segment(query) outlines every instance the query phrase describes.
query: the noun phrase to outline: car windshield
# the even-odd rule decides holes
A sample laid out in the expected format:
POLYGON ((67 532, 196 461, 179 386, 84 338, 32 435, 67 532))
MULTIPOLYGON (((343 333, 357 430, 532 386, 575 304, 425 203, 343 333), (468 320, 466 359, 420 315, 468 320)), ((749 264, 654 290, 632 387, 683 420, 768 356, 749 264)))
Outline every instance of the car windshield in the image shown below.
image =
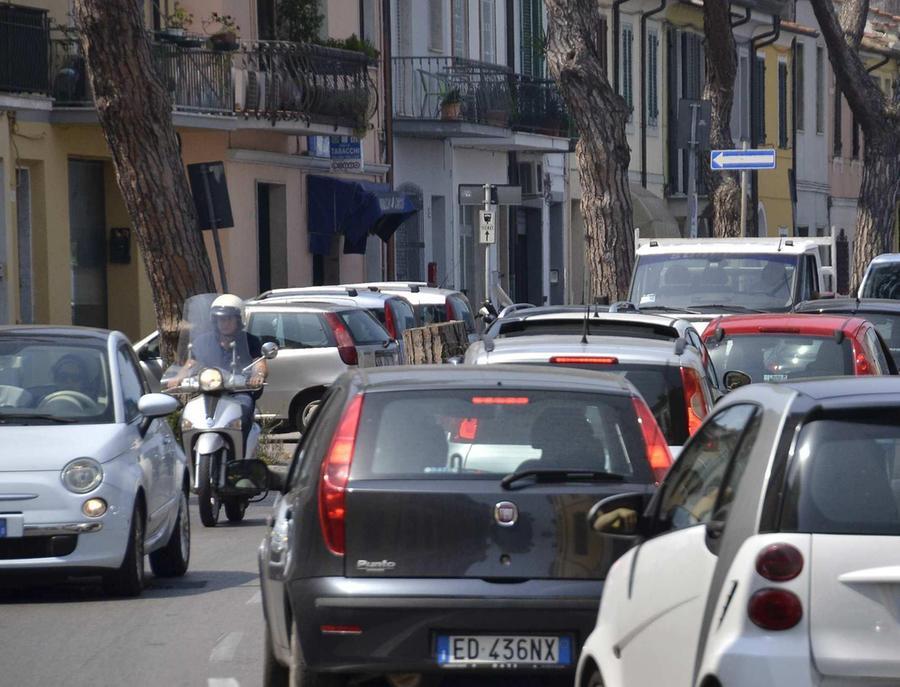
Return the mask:
POLYGON ((769 311, 787 311, 791 305, 797 256, 787 255, 710 253, 706 254, 691 253, 674 255, 643 255, 637 261, 630 300, 641 308, 650 309, 654 307, 692 309, 715 305, 769 311))
POLYGON ((803 378, 829 376, 853 375, 851 342, 845 338, 840 344, 832 337, 821 337, 790 334, 750 334, 727 336, 718 341, 713 336, 705 342, 717 372, 722 375, 729 371, 740 371, 748 374, 753 382, 780 382, 803 378))
POLYGON ((369 393, 366 397, 351 472, 353 479, 433 479, 466 477, 496 479, 521 470, 587 470, 614 473, 630 481, 653 482, 653 477, 646 460, 643 441, 631 398, 624 395, 491 388, 487 389, 434 389, 415 391, 369 393))
POLYGON ((860 296, 862 298, 900 299, 900 263, 896 262, 877 264, 872 266, 865 280, 864 289, 860 296))
POLYGON ((0 337, 0 424, 45 424, 58 422, 88 424, 114 422, 114 405, 111 393, 110 378, 105 341, 61 336, 45 337, 31 335, 5 334, 0 337))
POLYGON ((785 531, 809 533, 900 536, 900 414, 897 410, 867 409, 863 411, 842 411, 839 416, 828 416, 807 424, 801 432, 789 476, 781 527, 785 531))

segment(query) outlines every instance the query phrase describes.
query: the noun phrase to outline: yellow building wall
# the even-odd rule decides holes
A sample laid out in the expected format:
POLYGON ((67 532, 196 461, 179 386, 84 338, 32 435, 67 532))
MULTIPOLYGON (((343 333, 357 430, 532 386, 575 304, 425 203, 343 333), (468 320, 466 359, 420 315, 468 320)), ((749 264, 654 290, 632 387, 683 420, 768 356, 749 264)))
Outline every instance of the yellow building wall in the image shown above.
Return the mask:
POLYGON ((793 166, 793 145, 791 89, 792 89, 792 68, 790 45, 779 45, 775 44, 761 49, 765 56, 765 95, 766 139, 759 147, 776 148, 776 169, 759 171, 758 176, 759 202, 764 208, 769 236, 779 236, 779 228, 786 229, 788 235, 794 235, 793 210, 790 193, 789 173, 793 166), (788 71, 787 104, 788 148, 779 148, 779 132, 778 69, 779 59, 786 61, 788 71))

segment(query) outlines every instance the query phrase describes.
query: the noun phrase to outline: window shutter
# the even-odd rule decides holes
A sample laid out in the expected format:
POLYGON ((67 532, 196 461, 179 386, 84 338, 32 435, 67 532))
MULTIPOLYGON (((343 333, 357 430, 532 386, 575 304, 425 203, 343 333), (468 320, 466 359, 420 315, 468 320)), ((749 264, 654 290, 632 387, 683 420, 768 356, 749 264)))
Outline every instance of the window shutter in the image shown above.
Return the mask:
POLYGON ((805 130, 805 45, 801 42, 797 42, 794 58, 795 76, 794 80, 795 106, 797 129, 802 131, 805 130))
POLYGON ((833 144, 833 153, 834 157, 842 157, 842 99, 839 87, 835 83, 834 106, 834 121, 833 144))
POLYGON ((429 49, 433 51, 440 52, 444 52, 443 10, 443 4, 442 0, 429 0, 428 8, 429 16, 429 49))
POLYGON ((530 0, 520 0, 521 30, 521 72, 525 75, 533 75, 534 33, 532 19, 531 4, 530 0))
POLYGON ((601 17, 598 29, 599 33, 599 38, 598 42, 601 64, 605 74, 609 77, 608 64, 608 35, 609 31, 608 26, 608 22, 605 16, 601 17))
POLYGON ((411 34, 412 30, 411 25, 412 0, 397 0, 397 15, 395 19, 395 26, 397 45, 397 56, 410 56, 412 50, 411 45, 411 34))
POLYGON ((632 81, 633 67, 632 61, 633 57, 632 51, 633 41, 633 28, 629 25, 624 25, 622 32, 622 95, 628 108, 633 108, 633 85, 632 81))
POLYGON ((824 52, 823 48, 817 46, 816 51, 816 133, 824 133, 824 52))
POLYGON ((778 100, 779 122, 779 147, 783 149, 788 147, 788 87, 787 83, 788 77, 788 71, 787 64, 783 62, 778 62, 778 100))
POLYGON ((453 55, 460 57, 468 57, 468 27, 466 5, 467 0, 452 0, 451 9, 452 14, 451 21, 453 47, 453 55))
POLYGON ((495 13, 495 5, 494 0, 480 0, 481 38, 481 59, 486 62, 491 63, 496 63, 496 52, 495 48, 496 44, 495 13))
POLYGON ((650 126, 656 126, 658 115, 658 43, 659 41, 657 33, 650 33, 648 39, 647 73, 648 91, 647 115, 650 126))

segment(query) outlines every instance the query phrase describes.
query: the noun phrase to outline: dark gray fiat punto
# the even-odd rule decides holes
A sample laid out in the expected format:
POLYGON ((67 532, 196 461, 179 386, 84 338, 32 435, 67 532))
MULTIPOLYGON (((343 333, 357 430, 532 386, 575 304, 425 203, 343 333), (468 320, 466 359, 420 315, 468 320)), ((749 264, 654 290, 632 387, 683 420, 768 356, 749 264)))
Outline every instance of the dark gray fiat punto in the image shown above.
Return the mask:
POLYGON ((586 512, 603 497, 636 490, 650 494, 671 462, 665 441, 649 408, 630 383, 617 376, 595 372, 499 366, 439 366, 351 371, 341 377, 329 391, 311 427, 299 445, 259 555, 266 624, 265 683, 324 687, 348 684, 350 679, 384 674, 393 685, 424 684, 456 671, 567 674, 574 670, 582 642, 594 626, 604 575, 622 551, 588 532, 586 512))

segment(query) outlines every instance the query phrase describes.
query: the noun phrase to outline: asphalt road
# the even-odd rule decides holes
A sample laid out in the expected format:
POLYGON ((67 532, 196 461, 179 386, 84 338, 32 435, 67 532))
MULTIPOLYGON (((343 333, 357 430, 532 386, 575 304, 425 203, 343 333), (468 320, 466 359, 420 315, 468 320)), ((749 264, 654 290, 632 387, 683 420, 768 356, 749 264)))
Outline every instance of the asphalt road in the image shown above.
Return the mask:
MULTIPOLYGON (((88 580, 55 585, 0 589, 0 687, 175 687, 260 687, 262 679, 263 622, 256 556, 273 499, 249 507, 242 525, 228 525, 223 512, 219 526, 211 530, 201 525, 192 496, 192 557, 188 574, 181 579, 153 579, 147 564, 149 586, 139 599, 112 599, 104 596, 98 584, 88 580)), ((442 687, 532 687, 542 683, 517 676, 504 679, 455 677, 444 680, 442 687)), ((371 681, 365 687, 384 687, 371 681)))

